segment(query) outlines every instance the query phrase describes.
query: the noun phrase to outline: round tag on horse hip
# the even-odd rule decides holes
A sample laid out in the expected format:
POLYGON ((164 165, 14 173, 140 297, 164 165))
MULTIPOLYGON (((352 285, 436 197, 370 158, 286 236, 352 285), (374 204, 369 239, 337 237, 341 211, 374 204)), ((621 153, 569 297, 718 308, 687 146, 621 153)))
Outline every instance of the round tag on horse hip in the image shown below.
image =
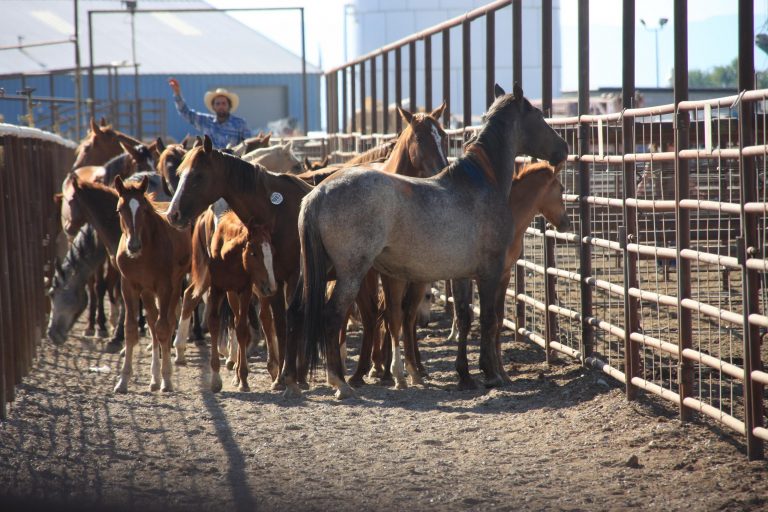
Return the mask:
POLYGON ((272 204, 277 205, 281 204, 283 201, 283 195, 278 192, 273 192, 270 197, 270 200, 272 204))

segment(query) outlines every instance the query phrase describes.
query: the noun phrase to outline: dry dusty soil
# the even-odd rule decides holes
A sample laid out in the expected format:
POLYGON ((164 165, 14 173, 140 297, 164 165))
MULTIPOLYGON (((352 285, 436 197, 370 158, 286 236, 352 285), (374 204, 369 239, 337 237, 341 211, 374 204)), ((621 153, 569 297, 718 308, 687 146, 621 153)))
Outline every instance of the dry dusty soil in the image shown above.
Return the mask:
MULTIPOLYGON (((677 420, 674 408, 648 395, 629 403, 617 382, 567 360, 546 367, 541 349, 507 340, 503 357, 514 383, 505 389, 456 391, 453 364, 455 345, 442 343, 450 328, 447 316, 436 306, 436 325, 420 332, 422 353, 431 376, 425 387, 397 390, 374 383, 359 389, 359 397, 340 402, 319 378, 301 400, 287 400, 269 388, 263 356, 250 360, 252 392, 240 393, 229 382, 231 373, 224 369, 224 391, 215 395, 208 390, 208 349, 190 346, 188 366, 174 369, 174 393, 149 392, 149 354, 140 352, 129 395, 112 394, 120 357, 101 353, 102 342, 73 335, 62 348, 43 341, 36 366, 20 387, 7 422, 0 424, 0 510, 134 510, 144 512, 164 510, 356 510, 607 510, 635 507, 645 510, 765 510, 768 506, 767 463, 747 461, 743 439, 704 419, 685 424, 677 420)), ((473 374, 478 378, 476 342, 471 349, 473 374)), ((359 333, 353 333, 349 345, 356 348, 359 333)))

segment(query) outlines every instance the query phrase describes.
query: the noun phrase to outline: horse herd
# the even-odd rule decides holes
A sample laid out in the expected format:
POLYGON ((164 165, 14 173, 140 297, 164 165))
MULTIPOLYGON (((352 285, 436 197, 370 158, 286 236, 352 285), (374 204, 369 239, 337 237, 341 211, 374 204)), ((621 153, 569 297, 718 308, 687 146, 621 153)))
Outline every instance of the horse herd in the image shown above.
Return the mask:
MULTIPOLYGON (((467 364, 467 337, 471 320, 471 279, 477 282, 481 312, 480 366, 486 387, 501 386, 510 380, 501 362, 499 333, 511 271, 520 251, 523 234, 535 215, 542 214, 560 231, 570 227, 557 172, 568 153, 567 143, 547 124, 541 112, 527 102, 519 85, 508 95, 497 85, 495 98, 477 135, 466 143, 464 155, 448 164, 448 139, 439 121, 446 104, 427 114, 399 110, 406 126, 395 142, 377 147, 347 163, 306 170, 287 145, 268 146, 269 136, 260 134, 235 148, 216 150, 208 137, 197 138, 191 148, 182 144, 164 145, 160 139, 147 146, 126 135, 91 121, 91 131, 77 149, 74 170, 65 180, 59 197, 62 227, 71 240, 64 262, 57 265, 49 293, 52 305, 47 337, 60 344, 85 308, 87 282, 95 298, 107 290, 121 316, 115 336, 105 347, 110 352, 126 351, 115 392, 127 392, 132 374, 133 351, 138 344, 142 305, 152 340, 151 390, 172 391, 172 345, 176 364, 185 364, 185 348, 192 318, 203 299, 211 340, 211 390, 221 391, 219 344, 228 321, 222 314, 225 298, 231 310, 238 351, 227 360, 239 390, 248 391, 247 350, 256 309, 267 345, 267 367, 275 389, 284 389, 286 396, 297 396, 308 387, 307 377, 325 357, 328 383, 335 388, 337 398, 346 398, 370 375, 393 378, 398 389, 415 384, 422 384, 425 373, 416 342, 416 318, 429 282, 452 279, 458 340, 456 365, 461 389, 476 387, 467 364), (344 374, 344 327, 356 303, 364 331, 357 368, 348 381, 344 374), (519 154, 546 161, 519 167, 515 160, 519 154), (399 354, 402 333, 404 357, 399 354)), ((91 307, 89 330, 97 321, 103 335, 104 315, 91 307)))

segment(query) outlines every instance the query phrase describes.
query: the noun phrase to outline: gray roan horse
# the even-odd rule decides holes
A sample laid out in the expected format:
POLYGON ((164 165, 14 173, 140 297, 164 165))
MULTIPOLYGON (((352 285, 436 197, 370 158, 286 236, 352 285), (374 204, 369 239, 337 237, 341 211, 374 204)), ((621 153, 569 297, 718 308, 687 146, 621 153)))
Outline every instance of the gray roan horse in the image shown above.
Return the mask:
POLYGON ((479 283, 481 338, 480 367, 484 373, 486 387, 499 386, 509 381, 495 349, 497 317, 495 300, 504 268, 506 250, 512 239, 513 220, 508 204, 517 155, 525 154, 557 164, 565 160, 568 153, 567 143, 547 124, 540 110, 533 107, 516 83, 513 95, 508 95, 496 84, 496 98, 485 117, 486 122, 475 139, 467 146, 465 155, 432 178, 420 179, 369 171, 343 171, 333 179, 325 181, 304 198, 299 217, 299 232, 301 244, 305 319, 306 352, 311 368, 318 366, 320 350, 326 356, 328 381, 336 390, 337 399, 355 394, 345 379, 338 344, 334 343, 343 317, 356 295, 365 274, 371 266, 386 275, 420 283, 455 278, 474 278, 479 283), (338 281, 329 300, 325 301, 327 274, 332 265, 338 281))

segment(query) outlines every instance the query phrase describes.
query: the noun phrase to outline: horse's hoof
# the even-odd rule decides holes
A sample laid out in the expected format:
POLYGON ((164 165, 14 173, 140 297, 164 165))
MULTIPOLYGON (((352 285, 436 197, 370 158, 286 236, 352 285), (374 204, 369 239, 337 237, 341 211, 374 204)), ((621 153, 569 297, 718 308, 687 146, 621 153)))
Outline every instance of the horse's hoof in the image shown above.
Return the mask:
POLYGON ((505 383, 504 379, 499 375, 497 374, 490 377, 486 377, 485 383, 484 384, 486 388, 490 388, 503 387, 505 383))
POLYGON ((90 327, 83 330, 83 336, 88 337, 93 337, 95 334, 95 329, 90 327))
POLYGON ((213 393, 217 393, 221 391, 222 389, 222 380, 219 374, 213 374, 211 380, 211 390, 213 393))
POLYGON ((355 388, 364 386, 366 383, 364 380, 362 375, 355 375, 350 378, 348 382, 350 386, 355 387, 355 388))
POLYGON ((174 363, 178 366, 186 366, 187 364, 187 362, 185 358, 183 357, 177 357, 174 359, 174 363))
POLYGON ((378 379, 382 378, 383 374, 382 370, 378 369, 374 367, 373 369, 372 367, 368 373, 368 377, 372 379, 378 379))
POLYGON ((226 362, 226 368, 229 370, 233 370, 235 365, 235 361, 231 360, 228 359, 226 362))
POLYGON ((241 392, 250 392, 250 388, 247 382, 242 381, 238 387, 238 390, 241 392))
POLYGON ((463 391, 476 390, 478 386, 476 382, 472 378, 469 377, 465 378, 460 378, 459 382, 457 386, 458 390, 463 391))
POLYGON ((128 392, 127 380, 124 380, 122 377, 117 384, 114 389, 114 393, 117 393, 124 394, 128 392))
POLYGON ((287 386, 283 393, 283 397, 287 399, 296 399, 302 397, 302 392, 297 385, 292 385, 287 386))
POLYGON ((160 390, 160 386, 159 384, 155 382, 151 382, 149 388, 151 392, 154 392, 160 390))
POLYGON ((104 345, 104 352, 111 354, 119 353, 123 348, 123 342, 117 342, 113 340, 109 342, 104 345))
POLYGON ((418 369, 418 374, 421 378, 426 379, 430 378, 429 377, 429 375, 427 371, 423 366, 419 366, 418 369))
POLYGON ((341 400, 348 398, 353 398, 357 396, 356 392, 347 384, 343 384, 336 390, 335 397, 336 399, 341 400))
POLYGON ((281 391, 286 389, 286 388, 285 384, 281 381, 277 380, 274 380, 271 385, 271 390, 276 391, 281 391))
POLYGON ((109 331, 106 329, 99 329, 97 334, 99 338, 107 338, 109 335, 109 331))
POLYGON ((409 388, 405 379, 396 379, 395 382, 395 389, 402 390, 409 388))
POLYGON ((240 385, 240 380, 239 376, 236 375, 232 378, 231 383, 233 387, 236 387, 240 385))
POLYGON ((422 386, 424 385, 424 381, 421 376, 422 375, 416 374, 411 374, 409 375, 410 385, 413 386, 422 386))
POLYGON ((298 386, 301 390, 309 390, 310 388, 309 384, 305 381, 299 381, 298 386))
POLYGON ((166 382, 164 381, 160 388, 161 393, 162 392, 173 392, 174 390, 173 386, 171 382, 166 382))

